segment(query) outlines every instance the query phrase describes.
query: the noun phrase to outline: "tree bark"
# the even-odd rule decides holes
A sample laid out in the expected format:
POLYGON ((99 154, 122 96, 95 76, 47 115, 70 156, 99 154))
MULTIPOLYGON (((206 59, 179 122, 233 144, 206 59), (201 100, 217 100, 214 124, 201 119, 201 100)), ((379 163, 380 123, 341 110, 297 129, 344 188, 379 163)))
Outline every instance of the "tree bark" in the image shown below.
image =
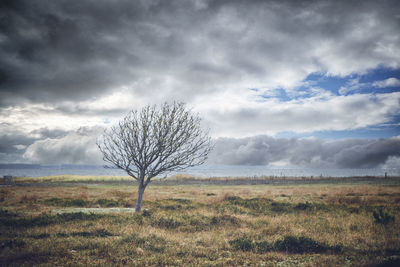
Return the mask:
POLYGON ((143 195, 144 194, 145 186, 144 186, 142 181, 138 183, 140 184, 139 185, 137 198, 135 210, 135 212, 139 212, 141 211, 143 195))

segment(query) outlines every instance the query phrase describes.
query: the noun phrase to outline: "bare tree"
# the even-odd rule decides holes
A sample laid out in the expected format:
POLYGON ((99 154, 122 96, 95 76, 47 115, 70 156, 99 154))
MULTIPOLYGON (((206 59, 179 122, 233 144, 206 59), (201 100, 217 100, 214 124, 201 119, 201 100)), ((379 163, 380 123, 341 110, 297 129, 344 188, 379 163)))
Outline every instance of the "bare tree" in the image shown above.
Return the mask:
POLYGON ((138 193, 135 211, 140 213, 144 190, 154 177, 166 172, 182 170, 186 168, 203 164, 212 148, 211 140, 207 132, 202 130, 200 126, 200 118, 186 109, 185 104, 175 102, 171 104, 166 103, 160 107, 148 105, 139 111, 132 111, 116 125, 105 131, 103 135, 98 139, 97 144, 103 155, 103 159, 118 168, 122 169, 129 175, 138 181, 138 193))

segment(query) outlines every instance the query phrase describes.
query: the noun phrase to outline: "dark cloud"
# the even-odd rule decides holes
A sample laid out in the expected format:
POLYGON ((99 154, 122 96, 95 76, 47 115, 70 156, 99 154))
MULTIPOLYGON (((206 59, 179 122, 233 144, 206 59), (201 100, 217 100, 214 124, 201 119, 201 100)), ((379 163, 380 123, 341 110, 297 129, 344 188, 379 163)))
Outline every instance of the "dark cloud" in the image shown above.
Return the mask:
POLYGON ((292 141, 293 144, 297 140, 274 139, 276 138, 265 136, 255 136, 257 137, 238 138, 240 139, 230 138, 221 138, 217 139, 214 150, 209 161, 220 164, 237 165, 267 165, 272 162, 278 161, 287 157, 288 151, 292 141))
MULTIPOLYGON (((376 168, 384 166, 393 166, 400 157, 400 137, 395 137, 383 139, 352 139, 334 140, 286 138, 276 138, 264 135, 244 138, 219 138, 215 140, 215 147, 210 156, 208 163, 213 164, 238 165, 260 165, 283 164, 291 166, 309 168, 376 168)), ((23 159, 32 163, 55 164, 102 164, 102 156, 96 145, 96 139, 102 134, 104 127, 81 127, 76 131, 72 131, 67 133, 54 131, 47 134, 47 138, 36 139, 24 150, 23 159)), ((43 128, 42 133, 48 131, 43 128)), ((19 143, 14 140, 14 144, 19 143)))
POLYGON ((257 136, 253 137, 243 138, 238 139, 230 138, 223 138, 217 139, 215 149, 209 161, 220 164, 243 165, 268 165, 275 162, 283 162, 287 164, 299 167, 324 168, 376 168, 383 165, 389 160, 400 156, 400 138, 396 137, 385 139, 374 140, 366 139, 350 139, 329 141, 318 139, 282 139, 265 136, 257 136))
POLYGON ((25 152, 26 148, 38 140, 50 138, 59 138, 66 135, 67 131, 57 129, 51 130, 46 128, 42 128, 32 131, 28 134, 24 132, 19 129, 14 128, 13 125, 5 123, 0 123, 0 162, 8 163, 11 162, 21 162, 25 161, 22 156, 25 152))
POLYGON ((0 153, 6 153, 4 154, 11 153, 15 153, 21 150, 16 147, 18 146, 23 147, 32 144, 35 139, 26 135, 25 133, 15 129, 13 129, 12 125, 11 125, 4 123, 0 123, 0 153))
POLYGON ((50 103, 65 100, 78 100, 89 99, 117 89, 121 86, 129 86, 138 94, 167 98, 170 94, 174 97, 189 98, 196 94, 203 94, 220 86, 228 87, 248 79, 258 85, 275 86, 281 83, 291 84, 304 78, 311 72, 320 71, 336 74, 349 74, 382 65, 393 67, 399 66, 399 59, 383 47, 399 47, 398 39, 389 36, 397 36, 400 23, 397 17, 400 6, 396 1, 206 1, 199 0, 149 1, 95 1, 5 0, 0 3, 0 88, 1 104, 8 105, 25 100, 50 103), (149 80, 153 81, 150 87, 139 85, 149 80))
MULTIPOLYGON (((1 9, 1 26, 2 32, 0 73, 1 81, 1 93, 6 97, 18 96, 22 95, 36 102, 46 102, 62 97, 69 99, 78 99, 87 97, 97 92, 101 92, 111 86, 117 86, 120 78, 129 76, 126 69, 116 62, 123 54, 114 51, 118 47, 110 46, 102 40, 107 34, 104 25, 106 18, 113 15, 113 10, 103 3, 101 9, 91 9, 89 1, 82 4, 63 1, 58 2, 50 1, 3 1, 1 9), (101 20, 101 12, 110 14, 101 20)), ((109 32, 118 28, 120 16, 115 15, 109 32)))
MULTIPOLYGON (((296 97, 304 79, 313 72, 334 76, 360 75, 379 67, 400 68, 400 5, 397 0, 374 1, 260 0, 239 1, 207 0, 154 0, 130 1, 86 0, 82 1, 22 0, 3 0, 0 6, 0 161, 27 161, 49 163, 80 163, 98 160, 93 143, 95 132, 74 132, 79 126, 103 125, 120 117, 130 109, 139 108, 144 104, 175 100, 185 101, 202 115, 215 136, 245 136, 261 134, 275 134, 282 131, 305 132, 332 130, 349 130, 387 123, 399 114, 400 93, 347 94, 338 96, 321 88, 309 92, 309 97, 283 102, 273 95, 276 89, 284 90, 288 96, 296 97), (257 88, 257 94, 249 94, 249 88, 257 88), (262 98, 263 94, 272 98, 262 98)), ((329 141, 300 139, 281 139, 259 136, 240 139, 219 139, 213 158, 215 162, 229 164, 266 164, 282 161, 298 166, 357 167, 369 167, 398 162, 398 139, 329 141)), ((354 81, 342 91, 354 93, 367 86, 380 86, 396 84, 394 77, 379 83, 354 81)))
POLYGON ((30 135, 36 136, 36 139, 45 139, 49 138, 51 139, 56 138, 60 138, 65 136, 70 132, 68 131, 67 131, 59 129, 51 129, 51 130, 47 128, 40 128, 30 132, 30 135))

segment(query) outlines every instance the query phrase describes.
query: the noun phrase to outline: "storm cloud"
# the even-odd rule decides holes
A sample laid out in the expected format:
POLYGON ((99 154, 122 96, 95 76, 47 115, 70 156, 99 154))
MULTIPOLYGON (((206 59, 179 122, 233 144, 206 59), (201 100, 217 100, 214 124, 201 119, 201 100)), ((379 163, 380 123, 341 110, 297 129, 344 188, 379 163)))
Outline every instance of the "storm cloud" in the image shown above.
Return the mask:
POLYGON ((58 102, 94 99, 124 88, 136 98, 146 101, 170 98, 190 101, 195 95, 202 95, 223 88, 233 90, 240 88, 259 87, 267 89, 281 87, 290 90, 312 72, 325 72, 331 75, 346 75, 365 72, 378 66, 399 67, 400 39, 396 38, 400 24, 398 17, 400 7, 393 1, 338 1, 182 1, 46 1, 10 0, 1 2, 0 13, 0 97, 2 105, 11 105, 25 101, 54 104, 58 102))
MULTIPOLYGON (((215 147, 209 157, 208 164, 238 165, 285 165, 302 168, 371 168, 384 167, 393 168, 400 158, 400 137, 395 137, 384 139, 356 139, 326 140, 311 138, 276 138, 264 135, 244 138, 219 138, 214 140, 215 147)), ((53 164, 102 164, 102 156, 96 145, 96 140, 104 130, 100 127, 83 127, 62 137, 56 138, 49 138, 38 140, 28 146, 23 156, 27 160, 34 163, 53 164)))
POLYGON ((25 149, 36 141, 38 140, 50 138, 59 138, 65 136, 68 132, 58 129, 51 130, 47 128, 39 128, 33 131, 28 132, 28 133, 20 129, 16 129, 13 125, 6 123, 0 123, 0 162, 19 162, 23 161, 22 156, 25 153, 25 149))
POLYGON ((399 73, 400 65, 400 6, 397 0, 378 1, 282 0, 258 1, 189 0, 97 1, 5 0, 0 2, 0 162, 65 163, 102 163, 94 142, 97 131, 116 122, 130 110, 167 101, 183 101, 203 118, 204 126, 209 128, 217 146, 209 161, 225 164, 267 165, 287 163, 295 166, 352 168, 361 167, 394 166, 399 162, 398 138, 328 140, 310 139, 284 139, 273 137, 283 132, 312 136, 313 132, 352 131, 392 125, 386 136, 399 136, 398 120, 400 113, 399 73), (325 87, 307 78, 314 75, 325 78, 343 79, 343 83, 325 87), (393 70, 392 74, 367 80, 362 78, 378 69, 393 70))
POLYGON ((291 138, 293 139, 276 138, 265 136, 257 136, 245 138, 221 138, 216 140, 215 150, 211 156, 210 161, 217 164, 240 165, 266 165, 283 164, 291 166, 309 168, 373 168, 382 167, 386 162, 388 167, 393 167, 395 161, 397 163, 400 156, 400 137, 396 137, 385 139, 351 139, 337 140, 305 139, 291 138))

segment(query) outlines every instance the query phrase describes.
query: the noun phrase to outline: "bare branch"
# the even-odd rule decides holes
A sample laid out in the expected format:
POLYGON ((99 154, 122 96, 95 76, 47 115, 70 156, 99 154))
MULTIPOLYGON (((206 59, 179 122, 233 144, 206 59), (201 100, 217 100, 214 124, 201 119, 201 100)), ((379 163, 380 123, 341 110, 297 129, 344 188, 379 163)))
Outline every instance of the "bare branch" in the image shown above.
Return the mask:
POLYGON ((139 111, 132 111, 117 124, 110 129, 106 130, 97 144, 103 155, 104 160, 125 171, 134 178, 145 188, 150 182, 152 178, 165 172, 176 171, 203 164, 212 148, 211 141, 207 131, 203 131, 200 127, 201 119, 196 115, 187 110, 183 103, 175 102, 171 104, 166 103, 160 107, 154 106, 147 106, 139 111))

